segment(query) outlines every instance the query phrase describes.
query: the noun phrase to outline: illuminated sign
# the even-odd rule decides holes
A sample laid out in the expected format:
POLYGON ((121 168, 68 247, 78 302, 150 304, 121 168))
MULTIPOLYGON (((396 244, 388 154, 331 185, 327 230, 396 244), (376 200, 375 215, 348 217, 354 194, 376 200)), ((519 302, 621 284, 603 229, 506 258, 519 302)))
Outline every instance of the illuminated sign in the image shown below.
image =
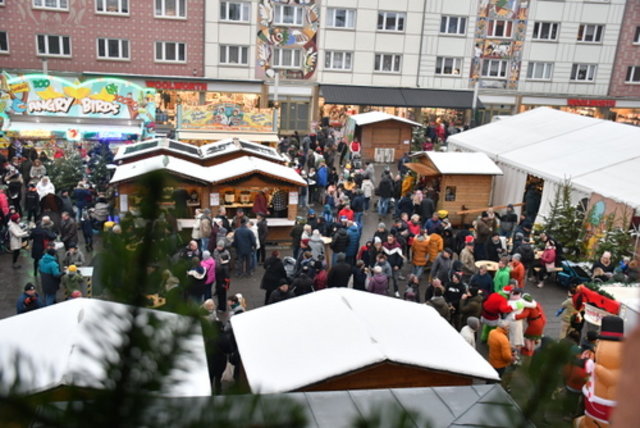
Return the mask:
POLYGON ((151 88, 171 90, 201 91, 207 91, 207 84, 203 82, 177 81, 152 81, 146 80, 146 86, 151 88))
POLYGON ((567 99, 567 106, 575 106, 598 107, 616 107, 616 101, 614 100, 585 99, 567 99))
POLYGON ((29 113, 39 113, 43 112, 56 113, 67 113, 74 102, 74 98, 70 97, 58 97, 60 98, 55 98, 43 100, 36 100, 28 102, 27 109, 29 113))

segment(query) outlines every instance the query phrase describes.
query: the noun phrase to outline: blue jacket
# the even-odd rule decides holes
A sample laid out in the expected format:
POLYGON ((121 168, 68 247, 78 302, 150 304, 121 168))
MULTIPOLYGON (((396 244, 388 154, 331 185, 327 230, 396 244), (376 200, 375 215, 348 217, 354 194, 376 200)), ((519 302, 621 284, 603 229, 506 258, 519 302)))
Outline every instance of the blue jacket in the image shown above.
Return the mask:
POLYGON ((58 263, 55 257, 47 253, 45 253, 39 262, 39 270, 42 276, 42 287, 45 294, 55 294, 59 287, 62 274, 58 263))
POLYGON ((318 169, 316 173, 317 183, 318 186, 325 187, 328 185, 328 168, 325 166, 323 166, 318 169))
POLYGON ((37 293, 33 296, 29 296, 26 292, 23 292, 21 296, 18 299, 16 303, 16 313, 19 314, 40 308, 42 307, 42 304, 37 293))
POLYGON ((236 248, 238 254, 244 254, 242 255, 251 254, 256 248, 256 241, 254 233, 250 229, 245 226, 237 228, 234 234, 233 246, 236 248))
POLYGON ((344 255, 353 257, 356 256, 357 252, 359 248, 359 244, 361 232, 357 225, 355 223, 347 229, 347 234, 349 238, 349 242, 344 255))

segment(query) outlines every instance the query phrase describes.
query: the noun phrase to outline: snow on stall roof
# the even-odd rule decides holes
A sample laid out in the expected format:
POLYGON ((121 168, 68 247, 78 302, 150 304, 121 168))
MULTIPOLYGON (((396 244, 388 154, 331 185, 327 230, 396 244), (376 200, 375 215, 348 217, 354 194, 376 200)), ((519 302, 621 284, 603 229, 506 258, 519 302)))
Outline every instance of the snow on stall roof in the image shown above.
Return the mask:
POLYGON ((215 166, 209 167, 210 173, 210 181, 215 182, 223 181, 235 177, 248 174, 254 172, 258 172, 288 181, 296 183, 302 186, 306 186, 306 182, 302 178, 293 168, 252 156, 246 156, 233 159, 215 166))
POLYGON ((207 158, 221 155, 221 154, 244 150, 253 154, 259 154, 281 162, 285 159, 274 148, 250 141, 240 139, 229 138, 212 143, 206 144, 200 147, 203 157, 207 158), (223 150, 218 149, 222 146, 224 146, 223 150))
MULTIPOLYGON (((123 304, 92 299, 78 298, 19 315, 0 320, 0 335, 2 342, 0 349, 0 363, 3 373, 0 379, 0 390, 6 391, 19 374, 20 378, 19 394, 31 394, 62 386, 72 386, 104 389, 106 380, 105 360, 118 358, 113 349, 122 343, 121 331, 129 328, 131 307, 123 304), (14 361, 17 353, 19 362, 14 361)), ((196 325, 193 334, 185 339, 181 345, 190 352, 178 358, 176 366, 169 375, 172 381, 168 383, 168 389, 159 393, 164 396, 181 397, 207 395, 211 394, 204 343, 199 325, 196 325)), ((152 338, 172 344, 171 337, 188 325, 188 318, 176 314, 141 308, 139 322, 146 322, 152 315, 163 322, 152 338)))
POLYGON ((171 156, 163 155, 156 156, 117 166, 114 175, 111 180, 111 183, 126 181, 154 171, 163 170, 192 178, 197 180, 206 182, 209 181, 209 168, 197 164, 192 162, 171 156))
POLYGON ((479 353, 468 344, 454 328, 429 306, 345 288, 331 288, 256 309, 232 317, 231 321, 247 377, 253 392, 272 393, 292 391, 337 376, 375 364, 387 361, 495 381, 499 380, 497 373, 479 353))
POLYGON ((384 121, 389 120, 393 120, 409 124, 415 126, 423 127, 423 125, 419 123, 400 117, 392 115, 387 113, 376 111, 371 112, 363 113, 350 116, 350 120, 351 119, 355 121, 356 125, 361 126, 384 121))
POLYGON ((416 154, 420 155, 422 154, 429 157, 440 173, 445 174, 488 175, 503 175, 502 171, 486 154, 478 152, 440 152, 425 151, 416 154))

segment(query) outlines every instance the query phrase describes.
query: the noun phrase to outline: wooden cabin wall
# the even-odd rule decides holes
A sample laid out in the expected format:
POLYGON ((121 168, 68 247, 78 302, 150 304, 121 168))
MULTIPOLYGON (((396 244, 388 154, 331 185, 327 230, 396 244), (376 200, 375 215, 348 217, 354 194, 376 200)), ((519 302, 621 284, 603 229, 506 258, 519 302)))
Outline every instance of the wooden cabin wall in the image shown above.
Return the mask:
MULTIPOLYGON (((454 213, 466 209, 479 209, 489 207, 492 182, 492 176, 486 175, 443 175, 440 184, 440 193, 437 208, 439 210, 443 209, 448 211, 450 220, 452 224, 457 226, 462 224, 462 217, 454 213), (451 186, 456 188, 456 196, 455 201, 446 201, 446 189, 451 186)), ((464 223, 470 223, 477 215, 467 215, 464 219, 464 223)))
POLYGON ((375 148, 391 148, 395 149, 394 157, 396 161, 400 159, 404 153, 410 151, 410 145, 404 144, 405 139, 411 141, 412 137, 412 126, 401 122, 393 121, 386 121, 362 126, 361 131, 362 157, 366 160, 374 161, 375 148))

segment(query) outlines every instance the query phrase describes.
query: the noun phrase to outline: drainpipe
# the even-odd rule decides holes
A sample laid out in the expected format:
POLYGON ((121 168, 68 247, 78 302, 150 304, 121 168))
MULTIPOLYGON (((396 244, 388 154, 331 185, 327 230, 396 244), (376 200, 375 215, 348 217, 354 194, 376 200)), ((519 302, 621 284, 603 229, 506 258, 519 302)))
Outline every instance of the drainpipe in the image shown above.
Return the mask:
POLYGON ((417 64, 416 83, 416 87, 420 88, 420 84, 419 80, 420 78, 421 60, 423 44, 425 23, 424 23, 426 11, 426 6, 427 0, 423 0, 422 20, 421 27, 421 32, 419 46, 418 60, 417 64))

